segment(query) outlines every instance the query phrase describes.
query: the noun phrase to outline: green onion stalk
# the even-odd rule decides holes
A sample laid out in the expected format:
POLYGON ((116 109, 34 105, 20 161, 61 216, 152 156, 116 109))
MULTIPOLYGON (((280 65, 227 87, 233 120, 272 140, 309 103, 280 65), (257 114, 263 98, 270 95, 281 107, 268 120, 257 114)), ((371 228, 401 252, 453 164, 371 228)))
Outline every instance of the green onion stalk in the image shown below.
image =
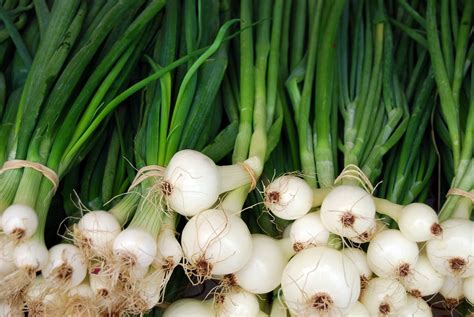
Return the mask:
MULTIPOLYGON (((289 31, 291 35, 290 39, 308 37, 307 47, 302 47, 299 43, 296 50, 292 50, 289 59, 289 69, 285 84, 292 107, 289 111, 293 113, 298 139, 299 153, 302 175, 307 183, 312 187, 327 187, 332 185, 337 167, 336 153, 337 149, 337 113, 336 76, 337 65, 336 60, 339 45, 338 34, 346 5, 344 0, 333 3, 320 1, 304 9, 301 3, 294 3, 295 10, 302 10, 308 12, 300 16, 293 16, 290 25, 294 26, 289 31)), ((324 192, 323 196, 328 193, 324 192)))
MULTIPOLYGON (((394 44, 392 30, 384 4, 380 0, 375 7, 362 2, 346 4, 342 1, 333 3, 320 2, 310 8, 309 17, 311 17, 308 29, 309 39, 307 52, 294 67, 286 81, 286 86, 293 108, 298 134, 301 165, 304 178, 311 187, 321 187, 314 190, 313 207, 319 207, 334 184, 342 184, 332 195, 345 195, 347 199, 334 199, 350 204, 349 194, 360 197, 368 194, 372 197, 374 190, 374 183, 382 173, 382 158, 400 139, 406 130, 409 118, 409 113, 406 98, 396 71, 394 44), (341 172, 338 166, 338 151, 343 153, 343 162, 341 172), (341 116, 343 122, 338 122, 341 116)), ((371 210, 369 215, 355 215, 351 212, 325 212, 327 205, 322 212, 323 221, 334 234, 359 241, 360 237, 366 236, 366 231, 375 228, 375 221, 363 221, 366 225, 357 226, 355 219, 369 219, 375 216, 375 207, 367 206, 361 209, 371 210), (337 224, 338 220, 345 221, 344 229, 337 224)), ((331 206, 332 211, 347 208, 340 206, 331 206)), ((335 247, 341 247, 334 238, 330 237, 329 241, 335 241, 335 247)))
POLYGON ((104 130, 93 144, 92 148, 80 163, 75 166, 65 175, 61 189, 62 202, 68 221, 68 227, 72 227, 84 213, 90 210, 102 210, 113 207, 118 203, 121 196, 129 187, 133 179, 135 171, 132 166, 133 158, 133 138, 137 128, 137 120, 131 112, 131 108, 125 107, 119 107, 108 120, 104 130))
MULTIPOLYGON (((395 49, 398 52, 394 70, 405 85, 403 89, 410 114, 406 130, 401 140, 390 151, 384 165, 383 181, 380 185, 378 192, 378 197, 383 197, 393 204, 388 210, 382 207, 384 200, 376 198, 376 203, 380 212, 388 215, 395 219, 399 219, 399 212, 404 206, 414 202, 425 202, 431 192, 433 172, 437 161, 435 148, 428 125, 430 124, 435 102, 435 84, 433 72, 429 61, 429 57, 425 39, 417 36, 412 25, 418 23, 424 24, 424 18, 420 17, 415 11, 411 11, 403 18, 391 19, 399 40, 395 49), (417 52, 416 56, 413 52, 417 52)), ((400 2, 404 9, 410 9, 405 2, 400 2)), ((433 201, 428 202, 433 205, 433 201)))
POLYGON ((19 56, 28 68, 32 62, 31 51, 28 46, 22 38, 21 32, 26 29, 30 28, 31 24, 36 24, 36 17, 30 20, 29 12, 33 11, 33 4, 31 0, 23 0, 19 1, 5 1, 0 7, 0 20, 4 23, 0 28, 0 56, 1 64, 4 65, 4 62, 8 60, 8 54, 14 45, 19 56))
POLYGON ((283 122, 283 113, 281 97, 278 90, 281 83, 279 79, 280 46, 282 36, 281 23, 283 16, 284 1, 261 1, 256 7, 249 1, 244 1, 235 10, 240 10, 240 40, 234 44, 238 47, 239 56, 232 56, 222 90, 223 98, 230 101, 231 109, 227 112, 234 113, 232 118, 238 118, 238 130, 232 155, 232 162, 237 165, 251 158, 255 158, 257 162, 253 167, 253 181, 229 193, 221 203, 221 208, 231 215, 239 216, 246 200, 249 192, 256 183, 263 171, 263 167, 273 150, 278 145, 283 122), (257 25, 252 26, 255 20, 257 25))
POLYGON ((137 110, 140 120, 134 143, 134 152, 137 176, 122 200, 109 211, 125 229, 116 233, 108 247, 113 254, 111 258, 104 257, 94 264, 99 268, 89 278, 95 280, 105 278, 109 297, 100 299, 106 311, 135 314, 144 313, 163 301, 167 284, 175 267, 181 262, 182 254, 181 247, 175 236, 178 215, 169 201, 177 189, 165 176, 175 155, 194 149, 202 151, 215 161, 230 153, 231 147, 225 145, 226 151, 222 150, 221 142, 227 143, 228 129, 220 131, 223 103, 217 98, 227 65, 227 46, 225 42, 228 31, 237 21, 228 19, 225 11, 221 13, 218 3, 204 0, 199 9, 208 14, 206 20, 201 20, 196 14, 197 6, 193 1, 186 1, 182 4, 168 1, 163 22, 150 55, 146 59, 154 74, 160 74, 158 83, 147 82, 137 110), (123 222, 117 215, 116 211, 126 204, 131 207, 129 217, 123 222), (177 35, 179 27, 184 30, 182 39, 177 35), (179 20, 179 13, 182 9, 186 18, 179 20), (224 22, 220 28, 222 18, 224 22))
MULTIPOLYGON (((263 171, 264 164, 278 145, 283 124, 283 104, 279 90, 282 86, 280 76, 280 50, 282 39, 281 22, 283 18, 285 1, 260 1, 255 7, 251 1, 244 0, 234 9, 240 11, 240 40, 234 44, 239 49, 231 52, 229 69, 224 80, 221 92, 232 108, 227 111, 233 113, 238 110, 238 129, 232 155, 232 164, 242 165, 252 161, 252 181, 227 193, 215 208, 198 213, 187 222, 182 232, 181 244, 185 259, 184 268, 192 284, 200 284, 210 278, 218 279, 220 285, 215 292, 223 299, 235 293, 244 292, 234 278, 245 265, 251 256, 252 238, 248 226, 252 227, 252 223, 246 223, 242 220, 252 219, 256 216, 251 208, 245 213, 244 204, 250 192, 256 185, 263 171), (224 250, 220 247, 223 243, 228 247, 224 250), (253 21, 257 21, 255 27, 251 27, 253 21), (238 51, 238 57, 231 54, 238 51)), ((224 308, 216 301, 213 307, 218 311, 224 308)))
POLYGON ((473 4, 468 1, 463 5, 460 23, 453 23, 453 16, 457 16, 456 8, 447 8, 447 4, 442 4, 440 8, 435 1, 429 1, 426 10, 426 29, 427 43, 439 95, 439 110, 435 114, 435 126, 437 134, 443 143, 439 145, 441 155, 443 172, 450 185, 450 189, 447 193, 447 198, 440 211, 439 216, 441 222, 452 217, 470 218, 472 211, 472 198, 474 179, 473 141, 474 119, 474 104, 471 97, 474 90, 472 83, 473 76, 469 44, 471 39, 472 14, 473 4), (438 20, 437 12, 439 12, 440 22, 438 20))
MULTIPOLYGON (((146 33, 154 28, 151 22, 164 5, 164 1, 151 1, 145 6, 143 1, 129 1, 105 4, 99 9, 77 1, 58 2, 54 3, 22 91, 13 125, 8 137, 2 143, 10 160, 5 163, 21 164, 11 169, 4 169, 0 181, 2 185, 0 196, 3 211, 2 224, 8 223, 5 216, 9 213, 13 218, 31 214, 33 227, 13 227, 10 236, 18 242, 13 257, 18 270, 4 278, 4 287, 0 297, 9 299, 16 296, 34 276, 36 271, 44 269, 48 262, 48 253, 44 240, 45 225, 51 201, 57 188, 57 183, 74 164, 90 149, 89 145, 93 138, 87 137, 77 140, 95 118, 98 125, 106 116, 98 117, 102 112, 96 113, 102 103, 110 102, 121 88, 126 85, 131 71, 147 42, 146 33), (92 71, 90 76, 83 76, 85 70, 92 71), (140 8, 144 10, 140 13, 135 12, 140 8), (27 161, 27 167, 21 168, 27 161)), ((50 274, 50 280, 63 283, 65 287, 72 287, 74 274, 64 275, 58 270, 50 274)))

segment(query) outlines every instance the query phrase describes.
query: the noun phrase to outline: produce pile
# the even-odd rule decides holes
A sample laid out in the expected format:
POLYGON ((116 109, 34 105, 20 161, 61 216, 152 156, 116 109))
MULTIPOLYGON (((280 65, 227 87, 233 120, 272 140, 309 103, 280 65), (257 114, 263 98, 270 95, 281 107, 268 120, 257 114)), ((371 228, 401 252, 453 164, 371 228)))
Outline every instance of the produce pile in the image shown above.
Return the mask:
POLYGON ((474 156, 474 69, 473 0, 389 0, 256 0, 1 0, 0 13, 0 316, 358 316, 432 316, 437 314, 474 315, 474 156))

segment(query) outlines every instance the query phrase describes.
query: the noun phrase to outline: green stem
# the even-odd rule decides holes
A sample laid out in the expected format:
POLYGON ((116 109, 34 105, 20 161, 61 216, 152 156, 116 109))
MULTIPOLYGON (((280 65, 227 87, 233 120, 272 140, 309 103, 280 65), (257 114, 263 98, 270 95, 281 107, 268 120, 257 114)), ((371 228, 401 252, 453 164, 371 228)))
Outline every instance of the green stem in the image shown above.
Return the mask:
POLYGON ((254 50, 252 29, 246 28, 251 25, 252 18, 252 9, 253 3, 249 0, 242 0, 240 9, 241 29, 245 29, 240 33, 240 116, 239 131, 237 135, 232 158, 232 162, 241 162, 245 160, 248 154, 252 131, 252 125, 254 102, 254 91, 255 87, 254 74, 254 50))
POLYGON ((164 200, 161 196, 161 192, 156 191, 156 189, 151 186, 144 186, 149 184, 149 182, 145 182, 142 188, 147 188, 145 195, 140 201, 138 207, 132 220, 128 226, 128 228, 139 228, 146 231, 156 238, 157 238, 160 232, 163 220, 163 218, 166 214, 166 208, 164 204, 164 200))
POLYGON ((14 203, 27 205, 34 208, 36 203, 38 193, 38 189, 41 183, 43 177, 42 173, 30 168, 24 168, 23 174, 19 183, 17 191, 15 196, 14 203))
POLYGON ((278 91, 278 77, 279 71, 280 51, 280 47, 282 32, 283 4, 283 0, 276 0, 273 8, 273 12, 271 36, 270 50, 269 54, 268 71, 267 98, 266 102, 267 104, 267 120, 266 124, 267 130, 271 127, 275 111, 278 91))
POLYGON ((259 20, 264 21, 257 26, 256 52, 255 73, 255 98, 253 116, 253 133, 250 142, 249 157, 257 156, 262 163, 262 168, 266 157, 267 141, 266 116, 267 112, 266 93, 266 82, 268 55, 270 48, 270 25, 271 1, 265 0, 259 1, 259 20))
POLYGON ((311 99, 313 88, 314 75, 318 50, 319 32, 322 14, 323 2, 319 1, 316 8, 315 18, 311 23, 311 35, 308 46, 309 46, 306 70, 304 77, 304 84, 300 102, 297 112, 296 117, 300 149, 300 156, 302 168, 305 180, 309 183, 311 187, 316 187, 316 171, 311 132, 309 121, 311 99))
POLYGON ((428 0, 427 13, 427 30, 428 48, 430 53, 432 65, 437 85, 441 103, 441 109, 448 128, 452 148, 454 163, 454 168, 456 172, 460 158, 460 140, 458 107, 454 98, 449 80, 448 73, 441 51, 441 46, 439 41, 436 17, 436 7, 437 1, 433 0, 428 0))
POLYGON ((335 62, 337 54, 336 41, 341 16, 345 6, 345 1, 340 0, 334 2, 328 19, 328 23, 323 30, 324 34, 321 39, 318 58, 318 64, 316 70, 316 81, 315 120, 313 128, 316 132, 316 140, 314 148, 316 163, 316 170, 320 187, 329 187, 333 184, 335 176, 334 162, 335 158, 333 157, 332 144, 336 140, 331 140, 331 112, 333 105, 332 101, 334 85, 333 85, 335 69, 335 62))
POLYGON ((239 20, 234 19, 226 22, 219 31, 214 42, 193 64, 188 71, 183 79, 175 104, 170 126, 170 131, 167 142, 166 161, 170 160, 177 150, 182 132, 182 128, 186 122, 186 118, 189 110, 189 104, 182 102, 187 95, 187 86, 195 75, 199 67, 218 50, 222 43, 229 28, 239 20))
POLYGON ((390 201, 385 199, 374 197, 373 197, 377 212, 388 216, 396 221, 398 221, 399 217, 400 217, 400 213, 404 206, 390 202, 390 201))

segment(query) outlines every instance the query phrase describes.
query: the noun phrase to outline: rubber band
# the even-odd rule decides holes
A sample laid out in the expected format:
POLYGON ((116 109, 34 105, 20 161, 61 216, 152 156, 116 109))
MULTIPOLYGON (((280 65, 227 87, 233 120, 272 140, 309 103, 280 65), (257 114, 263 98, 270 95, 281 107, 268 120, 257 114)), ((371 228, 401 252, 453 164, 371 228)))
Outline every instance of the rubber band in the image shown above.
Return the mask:
POLYGON ((0 171, 2 174, 4 171, 22 168, 31 168, 41 173, 53 184, 53 189, 55 193, 59 185, 59 178, 56 173, 56 172, 46 166, 39 163, 25 160, 10 160, 6 161, 0 171))
POLYGON ((151 177, 162 177, 165 169, 164 167, 156 165, 148 165, 138 170, 136 175, 129 188, 128 191, 130 191, 141 183, 147 179, 151 177))
POLYGON ((248 165, 247 164, 243 162, 240 162, 236 164, 238 164, 244 168, 244 169, 249 175, 251 179, 251 185, 249 191, 250 192, 256 188, 257 184, 257 177, 254 170, 248 165))
POLYGON ((446 196, 456 195, 457 196, 461 196, 467 198, 469 198, 473 203, 474 201, 474 193, 466 191, 462 189, 458 188, 452 188, 447 192, 446 196))
POLYGON ((373 194, 374 190, 374 187, 367 176, 365 174, 359 167, 353 164, 348 164, 343 170, 339 176, 338 176, 334 182, 334 184, 336 184, 345 178, 355 179, 356 180, 362 185, 365 190, 371 194, 373 194))

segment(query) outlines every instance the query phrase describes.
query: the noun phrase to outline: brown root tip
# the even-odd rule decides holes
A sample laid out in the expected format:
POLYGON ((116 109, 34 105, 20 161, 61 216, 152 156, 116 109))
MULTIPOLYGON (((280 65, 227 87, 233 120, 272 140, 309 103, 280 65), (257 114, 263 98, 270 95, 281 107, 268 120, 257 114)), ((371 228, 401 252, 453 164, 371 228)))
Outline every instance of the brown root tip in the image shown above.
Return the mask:
POLYGON ((445 298, 444 303, 445 307, 449 310, 454 310, 459 304, 460 303, 458 299, 452 298, 445 298))
POLYGON ((214 297, 215 304, 218 305, 222 305, 224 303, 225 299, 225 294, 219 293, 221 294, 216 294, 214 297))
POLYGON ((366 231, 357 236, 357 239, 363 243, 368 242, 369 242, 370 238, 370 236, 369 232, 366 231))
POLYGON ((236 275, 232 273, 233 274, 226 274, 223 279, 222 283, 229 287, 233 287, 237 286, 237 279, 236 275))
POLYGON ((198 276, 204 276, 202 277, 210 276, 212 269, 212 264, 211 264, 207 261, 203 259, 198 261, 197 261, 195 266, 196 268, 196 272, 198 276))
POLYGON ((22 239, 25 235, 25 230, 21 228, 15 228, 12 232, 11 237, 12 235, 13 239, 18 241, 22 239))
POLYGON ((211 274, 213 267, 212 263, 210 263, 203 257, 205 256, 201 256, 193 261, 188 262, 185 258, 183 266, 185 273, 192 285, 196 286, 201 284, 208 279, 212 278, 212 274, 211 274))
POLYGON ((405 277, 409 275, 411 271, 410 266, 408 263, 404 263, 399 266, 398 265, 397 272, 397 276, 400 277, 405 277))
POLYGON ((467 264, 465 259, 459 257, 455 257, 450 259, 449 259, 448 263, 450 268, 453 273, 461 273, 465 269, 466 265, 467 264))
POLYGON ((163 195, 167 196, 171 195, 172 191, 172 186, 169 182, 165 181, 161 184, 161 191, 163 195))
POLYGON ((267 194, 265 197, 265 202, 271 204, 275 204, 279 203, 280 199, 280 193, 278 192, 273 191, 268 193, 267 194))
POLYGON ((293 245, 293 250, 297 253, 305 249, 305 247, 303 243, 299 242, 295 242, 293 245))
POLYGON ((381 315, 386 316, 390 314, 391 308, 389 304, 387 303, 381 303, 379 306, 379 310, 380 314, 383 314, 381 315))
POLYGON ((161 269, 165 272, 170 272, 174 269, 175 265, 174 261, 172 256, 168 256, 161 265, 161 269))
POLYGON ((440 224, 436 223, 435 223, 431 226, 430 230, 431 232, 434 236, 438 236, 442 234, 443 232, 443 230, 440 224))
POLYGON ((125 253, 121 253, 119 256, 120 261, 125 265, 125 267, 131 268, 129 267, 134 267, 137 261, 136 260, 135 256, 125 253))
POLYGON ((361 290, 365 290, 367 288, 369 281, 369 280, 365 275, 361 275, 360 278, 360 280, 361 290))
POLYGON ((347 228, 351 228, 354 224, 356 219, 354 215, 350 212, 344 212, 344 213, 341 217, 341 222, 343 226, 343 227, 347 228))
POLYGON ((38 317, 42 316, 46 316, 46 308, 44 304, 40 301, 34 301, 26 304, 28 312, 29 317, 30 316, 34 316, 38 317))
POLYGON ((59 280, 68 281, 71 279, 73 272, 73 271, 72 267, 64 263, 59 266, 59 267, 55 269, 55 275, 59 280))
POLYGON ((417 298, 421 298, 422 296, 421 292, 419 290, 415 289, 411 290, 408 293, 414 297, 417 298))
POLYGON ((105 298, 108 297, 109 293, 109 291, 105 289, 99 289, 98 291, 98 295, 101 297, 105 298))
POLYGON ((318 293, 313 296, 311 302, 311 306, 318 311, 323 312, 330 310, 333 304, 333 301, 329 294, 325 293, 318 293))

